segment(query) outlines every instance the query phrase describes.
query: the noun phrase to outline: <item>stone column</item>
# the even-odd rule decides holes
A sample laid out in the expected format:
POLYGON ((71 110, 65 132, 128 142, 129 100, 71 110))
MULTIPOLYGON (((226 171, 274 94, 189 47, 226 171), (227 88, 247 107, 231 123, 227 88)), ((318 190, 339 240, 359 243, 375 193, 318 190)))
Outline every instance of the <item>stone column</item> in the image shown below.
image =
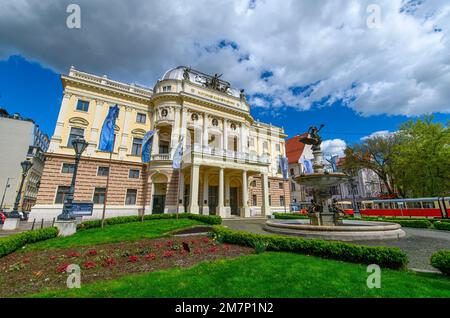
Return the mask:
POLYGON ((262 216, 272 215, 271 214, 269 202, 269 197, 268 178, 268 174, 263 172, 261 180, 262 182, 262 203, 261 212, 262 216))
POLYGON ((199 180, 199 165, 192 165, 191 169, 190 186, 190 197, 189 208, 188 206, 189 211, 186 211, 195 214, 199 214, 198 198, 199 180))
POLYGON ((243 200, 241 209, 240 214, 241 217, 250 217, 250 211, 248 203, 248 183, 247 172, 248 171, 244 170, 242 172, 242 200, 243 200))
POLYGON ((90 138, 88 147, 87 152, 91 156, 98 147, 100 124, 103 107, 105 103, 105 102, 97 100, 96 103, 96 109, 93 124, 91 130, 90 138))
POLYGON ((218 198, 218 208, 217 206, 218 214, 222 217, 226 217, 226 210, 224 204, 224 168, 221 167, 219 171, 219 179, 218 198))
POLYGON ((179 106, 175 106, 172 108, 174 112, 174 121, 171 132, 171 158, 172 158, 177 146, 178 146, 180 134, 180 114, 181 110, 179 106))
MULTIPOLYGON (((124 122, 121 139, 121 144, 119 148, 119 159, 124 159, 126 155, 127 151, 127 144, 129 133, 128 131, 129 129, 131 117, 131 113, 132 111, 130 107, 126 107, 125 117, 124 122)), ((119 114, 120 116, 120 111, 119 114)))
POLYGON ((208 199, 209 191, 209 176, 207 172, 205 171, 203 178, 203 195, 202 210, 202 214, 205 215, 209 215, 209 207, 208 203, 209 197, 208 199))
POLYGON ((204 147, 208 146, 208 117, 206 113, 204 113, 203 116, 203 128, 202 135, 203 133, 202 140, 202 144, 204 147))
POLYGON ((64 126, 65 119, 71 95, 67 93, 64 93, 60 109, 55 128, 53 136, 52 136, 49 148, 49 152, 53 152, 59 148, 62 141, 62 133, 64 126))
POLYGON ((185 108, 181 108, 181 121, 180 136, 184 137, 183 138, 183 149, 186 149, 187 138, 186 137, 186 131, 187 115, 187 111, 185 108))
POLYGON ((223 121, 223 146, 222 148, 226 151, 228 148, 228 130, 227 132, 228 125, 228 121, 229 120, 225 119, 223 121))
POLYGON ((153 137, 153 141, 151 153, 152 156, 158 154, 159 154, 159 131, 160 130, 156 129, 153 137))

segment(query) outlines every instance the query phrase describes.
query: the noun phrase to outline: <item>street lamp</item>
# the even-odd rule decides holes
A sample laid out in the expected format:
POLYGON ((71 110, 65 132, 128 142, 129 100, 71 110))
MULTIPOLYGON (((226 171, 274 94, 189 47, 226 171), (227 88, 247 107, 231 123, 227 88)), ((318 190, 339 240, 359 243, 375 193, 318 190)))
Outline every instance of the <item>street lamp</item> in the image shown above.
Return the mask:
POLYGON ((355 182, 355 180, 353 176, 350 176, 349 178, 349 182, 352 190, 353 204, 353 206, 354 218, 359 219, 361 218, 360 210, 356 201, 355 192, 357 186, 355 182))
POLYGON ((19 215, 18 209, 22 192, 24 181, 26 177, 28 172, 32 166, 33 165, 31 161, 27 160, 21 162, 22 172, 22 177, 19 189, 17 193, 16 198, 14 205, 13 210, 10 214, 9 218, 20 218, 20 213, 19 215))
POLYGON ((65 199, 63 208, 62 213, 58 215, 57 220, 66 221, 74 220, 75 218, 72 211, 72 202, 73 204, 75 186, 77 171, 79 162, 82 154, 88 145, 88 144, 83 138, 77 137, 72 141, 72 145, 75 151, 75 164, 71 184, 65 199))

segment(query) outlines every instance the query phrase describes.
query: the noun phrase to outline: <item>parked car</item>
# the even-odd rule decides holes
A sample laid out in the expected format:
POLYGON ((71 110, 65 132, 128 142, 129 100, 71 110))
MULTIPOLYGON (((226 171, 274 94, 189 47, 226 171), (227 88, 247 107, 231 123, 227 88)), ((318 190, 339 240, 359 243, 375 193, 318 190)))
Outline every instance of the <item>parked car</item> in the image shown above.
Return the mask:
MULTIPOLYGON (((23 212, 19 211, 20 219, 22 221, 26 221, 28 220, 29 212, 23 212)), ((10 218, 11 216, 12 211, 1 211, 1 212, 5 218, 10 218)), ((1 224, 3 224, 2 222, 1 224)))
POLYGON ((1 211, 0 212, 0 224, 4 224, 6 218, 5 214, 1 211))

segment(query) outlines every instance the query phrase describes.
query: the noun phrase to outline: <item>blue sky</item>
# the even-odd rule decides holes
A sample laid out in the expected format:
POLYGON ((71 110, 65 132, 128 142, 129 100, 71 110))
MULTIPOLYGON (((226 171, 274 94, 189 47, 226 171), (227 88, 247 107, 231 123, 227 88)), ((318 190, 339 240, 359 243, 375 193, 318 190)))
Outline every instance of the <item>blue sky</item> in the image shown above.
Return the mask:
MULTIPOLYGON (((28 61, 24 56, 16 55, 0 62, 0 107, 6 108, 10 113, 18 112, 24 117, 32 118, 50 137, 53 133, 62 97, 62 87, 58 73, 36 62, 28 61)), ((367 136, 374 132, 386 130, 391 131, 397 130, 400 124, 413 117, 388 115, 364 116, 359 115, 353 110, 344 106, 340 101, 330 106, 322 106, 318 105, 312 109, 306 111, 302 111, 289 107, 273 110, 253 106, 251 112, 255 119, 283 127, 288 135, 292 136, 307 131, 308 127, 313 124, 318 125, 323 123, 327 126, 323 130, 323 139, 342 139, 349 143, 358 142, 362 137, 367 136)), ((435 114, 436 120, 444 123, 450 119, 450 115, 442 114, 435 114)))

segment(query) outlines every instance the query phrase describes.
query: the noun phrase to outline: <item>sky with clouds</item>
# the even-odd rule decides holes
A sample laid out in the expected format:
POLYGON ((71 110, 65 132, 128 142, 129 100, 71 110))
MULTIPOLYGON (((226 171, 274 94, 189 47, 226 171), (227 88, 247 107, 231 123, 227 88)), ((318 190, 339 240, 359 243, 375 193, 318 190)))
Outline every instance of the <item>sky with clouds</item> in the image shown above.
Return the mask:
MULTIPOLYGON (((133 0, 122 1, 0 0, 0 63, 11 63, 11 55, 19 55, 27 61, 39 62, 43 69, 56 73, 66 73, 71 64, 84 71, 151 87, 167 69, 180 65, 188 65, 208 73, 220 73, 237 88, 245 88, 254 113, 261 119, 284 127, 290 136, 305 130, 309 124, 319 124, 313 121, 323 120, 330 129, 324 138, 332 151, 338 151, 349 142, 354 142, 377 131, 395 130, 400 122, 408 118, 434 112, 440 120, 447 121, 450 110, 450 45, 449 40, 450 2, 437 0, 352 0, 314 1, 285 0, 281 1, 259 0, 228 1, 184 0, 162 1, 133 0), (81 29, 66 28, 67 5, 75 1, 81 7, 81 29), (371 14, 367 9, 373 3, 380 8, 380 23, 374 28, 368 27, 367 21, 371 14), (293 116, 302 119, 302 125, 293 120, 293 116)), ((4 83, 7 76, 0 74, 0 84, 4 83)), ((2 96, 6 94, 5 88, 0 86, 2 96)), ((12 66, 4 64, 4 71, 12 66)))

